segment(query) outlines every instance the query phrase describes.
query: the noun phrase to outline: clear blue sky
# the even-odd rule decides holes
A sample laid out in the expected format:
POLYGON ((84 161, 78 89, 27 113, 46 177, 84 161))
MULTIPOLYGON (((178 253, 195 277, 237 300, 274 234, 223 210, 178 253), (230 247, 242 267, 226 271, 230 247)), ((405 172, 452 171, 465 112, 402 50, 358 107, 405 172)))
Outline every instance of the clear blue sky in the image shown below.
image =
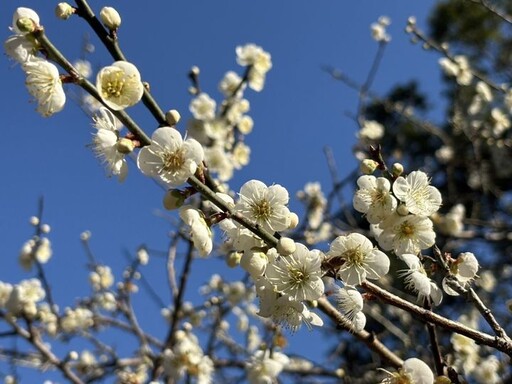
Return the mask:
MULTIPOLYGON (((442 109, 437 56, 411 44, 404 30, 408 16, 415 15, 421 28, 434 1, 305 1, 178 1, 112 1, 106 3, 90 1, 97 12, 104 5, 114 6, 121 14, 123 23, 119 33, 121 46, 129 60, 136 64, 164 110, 177 108, 185 121, 190 116, 187 73, 192 65, 200 66, 202 89, 218 100, 217 83, 228 69, 242 72, 235 60, 235 46, 251 42, 260 45, 272 55, 273 66, 262 93, 246 92, 255 126, 246 141, 252 148, 251 164, 238 173, 231 185, 236 192, 245 181, 253 178, 285 186, 293 196, 307 181, 321 181, 328 191, 330 177, 322 149, 326 145, 332 146, 342 177, 356 166, 351 153, 357 127, 345 114, 355 112, 357 95, 321 70, 322 65, 337 67, 358 81, 364 80, 378 46, 371 38, 369 25, 382 15, 390 16, 392 23, 388 29, 392 37, 374 84, 374 90, 383 94, 394 84, 416 78, 431 97, 434 109, 442 109)), ((98 259, 113 266, 118 278, 125 261, 124 250, 132 251, 143 242, 153 249, 165 249, 169 226, 153 212, 161 207, 162 191, 131 164, 127 181, 121 185, 116 179, 107 179, 101 166, 87 146, 91 138, 90 120, 69 98, 65 111, 45 120, 37 114, 24 85, 24 76, 18 67, 4 57, 0 66, 2 134, 0 200, 0 239, 3 245, 0 280, 14 283, 29 276, 18 267, 17 256, 21 245, 33 234, 27 218, 36 213, 38 197, 45 196, 45 221, 51 225, 54 256, 47 268, 58 300, 65 305, 72 305, 74 298, 87 293, 86 259, 78 237, 83 230, 92 230, 92 247, 98 259)), ((4 40, 8 37, 12 14, 17 6, 28 6, 37 11, 49 37, 72 61, 80 55, 83 34, 91 32, 79 17, 63 22, 53 16, 53 2, 4 0, 0 4, 4 40)), ((129 109, 149 134, 156 125, 141 106, 129 109)), ((112 61, 95 37, 91 35, 97 53, 91 57, 93 65, 109 65, 112 61)), ((161 263, 156 261, 147 268, 152 277, 161 272, 161 263)), ((199 272, 196 286, 203 282, 208 274, 199 272)), ((299 207, 295 201, 291 203, 292 210, 299 207)))

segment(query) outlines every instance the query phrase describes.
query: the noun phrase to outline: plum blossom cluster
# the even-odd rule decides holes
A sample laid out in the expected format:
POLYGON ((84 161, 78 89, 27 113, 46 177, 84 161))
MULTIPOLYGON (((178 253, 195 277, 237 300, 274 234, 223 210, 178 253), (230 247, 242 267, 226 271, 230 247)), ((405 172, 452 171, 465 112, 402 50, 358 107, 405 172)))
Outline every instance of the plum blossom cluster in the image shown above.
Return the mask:
MULTIPOLYGON (((266 73, 271 67, 271 56, 260 47, 253 44, 244 45, 237 47, 237 62, 246 68, 246 74, 242 77, 233 71, 228 71, 219 84, 219 89, 224 96, 224 100, 218 105, 206 92, 200 92, 198 86, 192 87, 192 92, 195 96, 190 103, 190 108, 193 118, 188 123, 188 135, 202 144, 204 148, 204 155, 209 171, 216 175, 220 182, 227 182, 232 178, 234 171, 240 169, 249 163, 250 147, 244 143, 244 137, 252 131, 254 123, 252 118, 247 113, 250 108, 250 102, 243 96, 247 85, 254 90, 261 91, 263 87, 266 73)), ((199 69, 195 66, 191 72, 193 79, 198 83, 199 69)))
MULTIPOLYGON (((37 111, 42 115, 47 117, 61 111, 64 107, 66 100, 66 95, 63 88, 63 79, 70 81, 77 80, 65 75, 61 76, 57 67, 43 56, 39 54, 41 47, 33 33, 42 32, 39 16, 32 9, 20 7, 15 11, 11 30, 15 33, 4 42, 4 49, 10 57, 20 63, 22 68, 26 75, 25 83, 30 94, 38 104, 37 111)), ((137 68, 131 63, 118 61, 110 66, 102 68, 97 75, 97 81, 98 99, 113 110, 120 110, 137 103, 141 98, 144 89, 137 68)), ((75 76, 80 76, 81 71, 76 70, 75 76)), ((73 12, 68 13, 69 17, 73 12)))
MULTIPOLYGON (((406 263, 409 268, 407 272, 403 273, 409 286, 421 296, 433 298, 435 302, 440 303, 440 292, 437 287, 426 275, 418 258, 422 250, 429 248, 434 245, 436 236, 430 216, 434 215, 440 207, 442 200, 440 192, 430 184, 427 174, 421 171, 414 171, 404 177, 400 175, 391 180, 383 176, 363 175, 357 180, 358 188, 353 199, 354 208, 365 215, 372 228, 373 233, 381 248, 386 251, 392 251, 406 263), (416 279, 422 275, 427 279, 416 279)), ((394 169, 401 170, 401 166, 395 164, 394 169)))

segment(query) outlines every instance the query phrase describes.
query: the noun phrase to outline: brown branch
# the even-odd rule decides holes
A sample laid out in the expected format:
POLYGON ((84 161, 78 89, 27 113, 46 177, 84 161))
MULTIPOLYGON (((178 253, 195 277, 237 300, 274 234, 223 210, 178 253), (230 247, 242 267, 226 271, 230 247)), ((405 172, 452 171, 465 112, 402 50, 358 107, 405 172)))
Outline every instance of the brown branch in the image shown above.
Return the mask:
POLYGON ((332 319, 336 324, 336 325, 353 334, 358 339, 367 345, 368 348, 379 355, 384 360, 388 361, 394 368, 400 368, 403 364, 403 360, 390 350, 381 342, 377 338, 374 334, 364 330, 356 332, 351 322, 345 317, 325 298, 320 298, 318 301, 318 308, 332 319))
POLYGON ((383 301, 417 316, 424 323, 430 322, 450 331, 464 335, 476 341, 477 343, 486 345, 496 349, 512 357, 512 343, 510 339, 488 335, 488 334, 475 330, 455 321, 446 318, 426 309, 422 308, 403 299, 385 290, 370 282, 366 281, 361 284, 364 289, 383 301))

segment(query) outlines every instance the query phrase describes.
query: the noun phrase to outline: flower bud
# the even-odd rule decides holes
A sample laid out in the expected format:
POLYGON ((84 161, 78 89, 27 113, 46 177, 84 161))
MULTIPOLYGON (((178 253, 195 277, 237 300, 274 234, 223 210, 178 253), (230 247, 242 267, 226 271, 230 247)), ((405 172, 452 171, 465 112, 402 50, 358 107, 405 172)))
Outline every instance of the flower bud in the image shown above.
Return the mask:
POLYGON ((16 27, 23 33, 30 33, 35 31, 37 26, 35 22, 31 19, 27 17, 21 17, 23 18, 19 18, 16 22, 16 27))
POLYGON ((363 174, 368 175, 370 175, 374 173, 377 168, 379 164, 375 161, 371 159, 365 159, 361 162, 360 166, 360 170, 363 174))
POLYGON ((200 74, 200 70, 198 66, 192 66, 190 70, 190 74, 194 76, 198 76, 200 74))
POLYGON ((176 189, 170 189, 172 190, 168 190, 164 196, 163 203, 164 207, 168 210, 173 210, 179 208, 183 205, 184 202, 186 197, 185 196, 180 190, 176 189))
POLYGON ((296 250, 296 246, 294 240, 290 238, 286 237, 281 237, 278 243, 276 248, 279 254, 283 256, 287 256, 292 254, 296 250))
POLYGON ((299 222, 299 220, 298 215, 292 212, 289 215, 290 223, 288 227, 288 229, 292 229, 296 228, 299 222))
POLYGON ((242 256, 240 261, 240 265, 244 270, 250 274, 253 279, 257 279, 258 277, 262 276, 268 263, 268 259, 265 253, 257 251, 253 252, 245 252, 242 256))
POLYGON ((121 18, 119 14, 114 8, 110 7, 103 7, 101 11, 100 12, 100 17, 102 22, 108 29, 113 30, 117 30, 121 24, 121 18))
POLYGON ((55 10, 55 14, 58 18, 62 20, 66 20, 72 15, 75 13, 75 8, 74 8, 69 4, 65 2, 61 2, 56 6, 55 10))
POLYGON ((234 268, 240 264, 240 262, 242 255, 240 252, 230 252, 226 260, 227 265, 231 268, 234 268))
POLYGON ((171 127, 174 126, 180 121, 181 117, 180 113, 177 110, 173 109, 169 111, 168 111, 165 116, 166 121, 171 127))
POLYGON ((404 168, 402 164, 400 163, 394 163, 392 166, 392 174, 394 177, 398 177, 399 176, 404 172, 404 168))
POLYGON ((132 140, 131 140, 127 138, 121 138, 116 144, 116 148, 119 153, 123 154, 127 154, 131 153, 134 149, 135 145, 132 140))
POLYGON ((401 216, 405 216, 409 214, 409 210, 408 209, 405 205, 406 204, 401 204, 396 208, 396 212, 401 216))

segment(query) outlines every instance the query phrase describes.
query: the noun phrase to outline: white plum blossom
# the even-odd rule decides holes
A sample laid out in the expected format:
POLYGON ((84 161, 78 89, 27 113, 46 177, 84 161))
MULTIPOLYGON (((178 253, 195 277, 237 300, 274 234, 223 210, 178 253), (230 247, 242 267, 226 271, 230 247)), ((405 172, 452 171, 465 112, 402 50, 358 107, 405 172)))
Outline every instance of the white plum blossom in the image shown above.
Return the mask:
POLYGON ((132 141, 128 139, 120 138, 119 131, 121 127, 117 119, 109 109, 101 107, 98 114, 93 117, 94 123, 93 125, 97 130, 93 138, 93 149, 96 155, 105 165, 109 176, 113 175, 117 176, 120 182, 124 181, 128 172, 128 168, 125 156, 134 149, 134 145, 132 141))
POLYGON ((251 180, 242 185, 239 195, 240 199, 235 206, 235 211, 239 212, 249 219, 253 220, 264 229, 268 231, 281 231, 288 228, 290 221, 290 212, 287 206, 289 199, 289 195, 287 190, 278 184, 267 187, 263 182, 256 180, 251 180))
POLYGON ((376 23, 372 23, 370 27, 371 31, 372 37, 375 41, 387 43, 391 41, 391 36, 387 33, 386 29, 390 24, 391 22, 388 16, 380 16, 376 23))
POLYGON ((271 316, 274 321, 284 327, 289 329, 293 332, 297 331, 301 326, 304 321, 309 330, 314 326, 323 326, 323 321, 316 313, 312 312, 301 302, 294 300, 290 297, 285 295, 276 299, 273 308, 272 306, 271 316))
POLYGON ((241 86, 242 79, 236 72, 232 71, 228 71, 220 82, 218 88, 222 92, 224 96, 229 97, 233 96, 235 91, 240 87, 239 92, 242 93, 246 85, 241 86))
POLYGON ((501 365, 499 359, 494 355, 490 355, 478 364, 478 369, 475 369, 472 374, 478 384, 499 384, 504 383, 500 374, 500 369, 501 365))
POLYGON ((388 179, 381 177, 377 178, 371 175, 364 175, 358 178, 357 182, 359 189, 354 193, 353 203, 354 207, 357 211, 365 214, 367 219, 370 224, 377 224, 392 214, 395 210, 397 206, 397 201, 390 191, 391 185, 388 179))
POLYGON ((389 376, 380 383, 385 384, 434 384, 434 374, 428 365, 422 361, 416 358, 410 358, 405 360, 402 367, 395 373, 388 372, 389 376))
POLYGON ((43 117, 48 117, 62 110, 65 104, 66 98, 58 70, 56 66, 46 60, 35 57, 24 63, 22 67, 26 75, 26 79, 25 83, 30 94, 36 99, 38 104, 37 110, 43 117))
POLYGON ((209 171, 217 173, 219 180, 223 182, 229 181, 233 177, 234 163, 231 154, 225 151, 221 145, 215 145, 210 147, 205 148, 204 152, 205 156, 205 161, 208 166, 209 171))
POLYGON ((254 44, 248 44, 244 46, 237 46, 236 51, 238 64, 250 67, 248 75, 248 84, 250 88, 258 92, 262 90, 264 86, 266 74, 272 67, 272 63, 270 54, 262 49, 262 48, 254 44))
POLYGON ((362 311, 364 303, 362 296, 356 288, 347 285, 342 288, 338 288, 334 296, 338 307, 352 323, 355 333, 363 330, 366 324, 366 317, 362 311))
POLYGON ((196 378, 196 384, 207 384, 211 383, 211 379, 214 369, 213 363, 209 357, 204 354, 195 335, 187 331, 177 330, 175 337, 176 342, 173 345, 172 349, 167 349, 163 352, 162 359, 162 363, 165 374, 172 378, 177 382, 186 375, 196 378))
POLYGON ((312 229, 316 229, 322 224, 324 216, 324 212, 327 204, 327 200, 324 195, 321 188, 321 184, 318 182, 309 182, 304 186, 304 190, 297 192, 297 196, 299 200, 303 201, 306 206, 307 210, 307 216, 309 227, 312 229))
POLYGON ((144 90, 139 71, 134 64, 124 61, 115 61, 112 65, 102 68, 97 75, 96 82, 96 87, 102 100, 107 106, 113 110, 121 110, 134 105, 139 102, 142 97, 144 90))
POLYGON ((405 277, 405 283, 407 287, 417 293, 418 297, 418 301, 422 301, 425 298, 430 298, 435 305, 439 305, 442 300, 442 291, 427 275, 420 260, 416 255, 410 254, 404 254, 399 257, 407 264, 408 269, 401 271, 400 274, 405 277))
POLYGON ((114 281, 114 277, 110 267, 105 265, 97 265, 94 269, 89 275, 89 281, 94 290, 98 291, 108 289, 113 285, 114 281))
POLYGON ((277 291, 287 295, 298 301, 308 300, 310 301, 318 299, 324 292, 324 285, 322 279, 321 262, 321 258, 318 252, 311 251, 301 244, 297 242, 295 252, 288 256, 282 256, 271 262, 267 265, 265 274, 268 280, 275 286, 277 291))
POLYGON ((73 66, 80 75, 86 78, 89 78, 92 74, 92 68, 91 64, 88 60, 82 59, 78 59, 80 60, 76 60, 73 64, 73 66))
POLYGON ((358 233, 351 233, 351 234, 337 237, 331 244, 330 249, 327 253, 328 261, 336 258, 341 263, 337 275, 343 280, 345 284, 352 285, 360 284, 367 279, 378 279, 388 272, 390 264, 389 258, 381 251, 374 247, 370 240, 363 235, 358 233))
POLYGON ((253 279, 256 279, 260 277, 264 274, 266 267, 268 263, 268 258, 266 254, 260 251, 247 251, 242 254, 240 261, 240 265, 244 270, 250 274, 253 279))
POLYGON ((4 49, 7 55, 11 58, 22 64, 33 59, 37 51, 37 47, 34 41, 27 39, 26 35, 17 34, 9 37, 7 39, 4 43, 4 49))
POLYGON ((24 280, 10 289, 9 296, 5 304, 5 306, 8 312, 15 316, 22 314, 32 317, 36 315, 37 312, 36 303, 44 299, 46 295, 39 279, 27 279, 29 280, 24 280))
POLYGON ((215 113, 216 103, 209 95, 205 93, 201 93, 191 101, 190 106, 190 110, 195 118, 199 120, 204 120, 209 121, 215 119, 215 113))
POLYGON ((438 210, 442 201, 441 195, 438 189, 430 185, 427 174, 421 171, 414 171, 405 177, 400 176, 393 182, 393 192, 396 197, 404 203, 410 213, 422 216, 430 216, 438 210))
POLYGON ((176 129, 169 127, 160 127, 153 133, 151 145, 143 147, 138 154, 137 164, 142 173, 148 176, 160 179, 170 187, 177 187, 183 184, 188 178, 194 174, 204 158, 203 148, 196 140, 192 139, 183 140, 181 135, 176 129))
POLYGON ((289 359, 285 354, 275 351, 273 351, 271 355, 269 350, 259 350, 254 353, 246 364, 247 378, 250 384, 271 384, 276 382, 278 376, 285 366, 289 365, 289 359))
POLYGON ((433 229, 433 224, 430 218, 412 215, 400 216, 394 213, 380 224, 380 229, 382 232, 376 237, 381 248, 387 251, 393 250, 398 257, 406 253, 417 254, 422 250, 434 246, 436 235, 433 229))
POLYGON ((380 123, 376 121, 371 120, 369 121, 364 121, 362 126, 357 135, 360 139, 367 140, 378 140, 383 137, 384 133, 384 127, 380 123))
POLYGON ((204 214, 200 211, 189 205, 186 205, 180 208, 180 216, 185 223, 190 227, 190 235, 193 242, 194 246, 202 257, 204 257, 210 254, 213 248, 212 235, 211 231, 204 218, 204 214))
POLYGON ((12 25, 9 29, 16 34, 10 36, 4 43, 4 49, 8 56, 22 64, 34 58, 37 51, 37 41, 27 37, 27 32, 20 30, 17 24, 18 20, 22 18, 29 20, 33 23, 33 26, 39 26, 39 17, 36 12, 28 8, 20 7, 13 13, 12 25))
POLYGON ((491 111, 491 116, 493 124, 493 134, 496 136, 500 136, 500 135, 511 127, 511 122, 509 118, 503 111, 498 108, 493 108, 491 111))
POLYGON ((459 85, 469 85, 473 79, 473 75, 470 68, 469 63, 466 57, 462 55, 458 55, 453 57, 453 59, 446 57, 439 59, 439 63, 446 75, 454 77, 459 85))
POLYGON ((92 311, 86 308, 78 307, 74 309, 70 308, 66 308, 64 316, 62 316, 60 324, 64 332, 72 333, 81 330, 86 330, 94 325, 94 315, 92 311))
MULTIPOLYGON (((478 261, 473 253, 469 252, 465 252, 458 255, 457 259, 453 261, 450 265, 450 272, 453 277, 463 286, 475 278, 478 271, 479 266, 478 261)), ((447 277, 445 277, 442 282, 443 290, 448 294, 453 296, 457 296, 460 294, 453 289, 452 289, 447 282, 447 277)))

